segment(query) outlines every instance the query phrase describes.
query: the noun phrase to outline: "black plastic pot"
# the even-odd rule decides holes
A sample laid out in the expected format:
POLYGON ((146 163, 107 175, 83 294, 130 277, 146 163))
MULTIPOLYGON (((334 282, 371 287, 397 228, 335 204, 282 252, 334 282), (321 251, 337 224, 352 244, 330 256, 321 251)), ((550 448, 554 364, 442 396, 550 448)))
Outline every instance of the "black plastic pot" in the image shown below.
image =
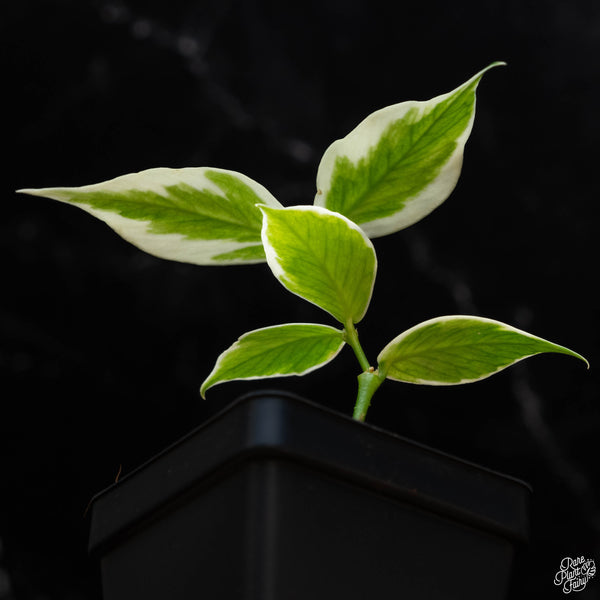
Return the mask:
POLYGON ((530 491, 526 484, 369 426, 282 392, 267 392, 246 396, 93 499, 90 550, 100 557, 104 600, 184 600, 204 598, 230 600, 368 600, 389 598, 479 600, 499 600, 505 598, 515 546, 526 539, 528 526, 527 509, 530 491))

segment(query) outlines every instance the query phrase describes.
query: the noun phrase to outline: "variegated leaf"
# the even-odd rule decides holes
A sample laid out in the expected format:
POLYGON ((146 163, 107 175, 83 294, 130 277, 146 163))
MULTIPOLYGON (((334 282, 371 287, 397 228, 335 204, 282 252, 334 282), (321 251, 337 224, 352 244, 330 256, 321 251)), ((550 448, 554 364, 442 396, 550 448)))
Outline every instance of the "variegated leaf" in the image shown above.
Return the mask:
POLYGON ((379 372, 390 379, 404 382, 429 385, 452 385, 470 383, 486 378, 523 359, 541 353, 560 353, 575 357, 588 364, 585 358, 573 351, 503 323, 486 318, 458 315, 434 318, 417 325, 398 336, 387 345, 378 356, 379 372))
POLYGON ((258 329, 244 334, 229 348, 220 355, 213 370, 201 386, 201 393, 203 397, 209 388, 223 382, 242 379, 246 380, 297 375, 303 375, 323 366, 335 358, 344 344, 343 332, 330 326, 305 323, 291 323, 258 329))
POLYGON ((291 292, 313 303, 328 312, 343 324, 356 323, 362 319, 370 303, 377 267, 377 260, 372 243, 360 228, 344 216, 320 207, 301 205, 281 209, 261 207, 264 217, 262 237, 268 264, 277 279, 291 292))
POLYGON ((386 107, 371 114, 345 137, 334 142, 325 152, 318 168, 315 204, 343 214, 358 224, 372 238, 389 234, 408 227, 428 214, 445 201, 455 187, 461 171, 464 147, 472 128, 475 111, 475 94, 479 81, 487 70, 502 63, 497 62, 490 65, 453 91, 426 101, 408 101, 386 107))
POLYGON ((248 177, 236 172, 212 168, 186 168, 180 169, 156 168, 122 176, 98 184, 69 188, 24 189, 19 192, 50 198, 77 206, 105 222, 122 237, 148 253, 162 258, 201 265, 221 265, 264 262, 265 258, 260 235, 263 217, 255 205, 259 203, 280 208, 279 202, 262 186, 248 177))

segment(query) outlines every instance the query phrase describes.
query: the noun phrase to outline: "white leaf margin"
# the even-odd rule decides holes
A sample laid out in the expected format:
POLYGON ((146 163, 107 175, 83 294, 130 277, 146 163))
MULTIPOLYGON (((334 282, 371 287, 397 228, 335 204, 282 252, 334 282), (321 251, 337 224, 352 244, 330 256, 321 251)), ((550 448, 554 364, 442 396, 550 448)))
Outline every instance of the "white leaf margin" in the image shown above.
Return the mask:
POLYGON ((84 203, 70 199, 74 193, 103 192, 151 191, 160 194, 165 194, 168 186, 182 184, 223 196, 223 191, 216 184, 206 177, 206 172, 225 173, 238 179, 252 189, 265 205, 275 208, 284 208, 264 186, 249 177, 239 172, 214 167, 190 167, 178 168, 158 167, 124 175, 100 183, 76 187, 57 187, 33 189, 27 188, 16 190, 20 193, 53 199, 79 208, 104 222, 120 236, 141 250, 159 258, 203 266, 264 263, 264 259, 249 260, 245 259, 219 260, 214 257, 248 247, 262 244, 259 238, 256 243, 242 242, 229 239, 191 239, 182 234, 172 233, 155 233, 151 231, 152 222, 127 218, 108 210, 94 208, 84 203))
POLYGON ((552 350, 534 352, 514 360, 508 364, 499 367, 494 371, 472 379, 464 379, 457 382, 442 382, 434 380, 418 379, 409 381, 392 377, 386 374, 386 370, 381 368, 381 363, 385 361, 385 352, 393 346, 396 346, 404 339, 415 331, 431 324, 459 319, 468 319, 498 326, 506 331, 510 331, 555 347, 557 352, 577 358, 583 361, 588 369, 590 368, 588 360, 581 355, 565 347, 502 322, 488 318, 468 315, 446 315, 448 316, 437 317, 424 321, 410 328, 397 336, 384 347, 377 357, 379 371, 388 379, 405 383, 434 386, 452 386, 473 383, 486 379, 525 359, 547 352, 552 352, 552 350))
POLYGON ((206 378, 200 388, 200 396, 205 399, 205 393, 211 388, 221 384, 233 381, 246 381, 296 376, 303 376, 321 368, 335 359, 346 344, 346 342, 343 337, 343 331, 332 326, 322 324, 301 322, 297 323, 288 323, 269 326, 252 330, 243 334, 228 348, 219 355, 212 370, 206 378), (340 343, 336 351, 331 354, 326 360, 315 364, 301 371, 242 377, 221 380, 214 383, 207 387, 204 385, 210 380, 214 373, 218 372, 223 361, 232 353, 239 349, 245 339, 259 332, 280 329, 287 326, 317 326, 323 329, 340 334, 340 343))
MULTIPOLYGON (((378 144, 384 131, 392 122, 402 119, 411 109, 416 109, 420 116, 481 77, 493 67, 506 65, 501 60, 487 66, 461 85, 449 92, 425 101, 406 101, 385 107, 370 114, 345 136, 333 142, 326 150, 321 159, 317 173, 317 192, 314 199, 314 205, 326 207, 327 199, 336 162, 339 156, 346 156, 354 165, 366 157, 371 149, 378 144)), ((465 145, 472 131, 475 115, 475 102, 470 120, 464 131, 456 140, 456 148, 433 182, 411 199, 407 200, 403 208, 395 214, 359 224, 370 238, 382 237, 406 228, 422 219, 438 207, 450 196, 458 181, 462 168, 465 145)))
MULTIPOLYGON (((330 210, 324 207, 312 205, 296 205, 287 207, 281 207, 282 210, 296 210, 329 216, 340 219, 345 222, 348 227, 361 235, 366 248, 371 250, 374 255, 375 261, 374 265, 375 269, 370 288, 368 298, 363 311, 355 323, 357 323, 364 318, 370 304, 372 298, 378 267, 378 261, 375 247, 363 229, 343 214, 330 210)), ((257 205, 263 214, 263 224, 261 232, 261 237, 268 265, 276 279, 290 292, 331 314, 328 310, 288 287, 288 280, 285 269, 281 266, 280 259, 275 249, 269 240, 268 225, 268 215, 261 207, 261 205, 257 205)))

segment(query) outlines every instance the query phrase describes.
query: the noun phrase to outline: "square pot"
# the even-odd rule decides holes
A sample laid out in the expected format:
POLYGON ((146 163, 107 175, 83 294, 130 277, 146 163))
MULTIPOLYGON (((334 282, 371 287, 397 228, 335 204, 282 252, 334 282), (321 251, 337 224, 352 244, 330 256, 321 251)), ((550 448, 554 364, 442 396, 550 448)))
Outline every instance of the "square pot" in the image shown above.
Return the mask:
POLYGON ((400 597, 433 600, 505 599, 515 546, 527 539, 529 488, 526 484, 343 416, 284 392, 250 393, 94 498, 89 551, 100 557, 104 600, 184 600, 203 598, 234 600, 367 600, 400 597))

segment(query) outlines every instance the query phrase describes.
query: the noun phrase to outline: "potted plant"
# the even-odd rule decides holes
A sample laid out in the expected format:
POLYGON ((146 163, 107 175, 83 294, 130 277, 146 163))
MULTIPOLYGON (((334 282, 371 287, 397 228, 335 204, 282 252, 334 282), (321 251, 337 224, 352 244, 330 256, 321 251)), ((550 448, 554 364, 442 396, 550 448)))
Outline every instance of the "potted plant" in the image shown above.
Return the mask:
POLYGON ((303 375, 327 364, 348 344, 359 362, 358 391, 352 418, 332 413, 294 396, 271 392, 247 396, 94 499, 90 547, 101 555, 105 600, 136 597, 182 599, 204 595, 227 598, 380 598, 399 594, 430 599, 455 598, 504 597, 514 542, 527 538, 527 485, 363 424, 373 396, 385 379, 435 386, 476 382, 534 354, 558 352, 588 361, 574 351, 495 320, 469 315, 451 315, 429 319, 394 337, 371 363, 361 345, 356 327, 369 307, 378 263, 372 239, 405 229, 431 212, 450 195, 459 177, 465 145, 474 122, 476 89, 486 70, 503 63, 494 63, 451 92, 424 102, 403 102, 375 112, 325 151, 318 169, 315 204, 284 207, 261 185, 241 173, 213 168, 151 169, 90 186, 19 191, 74 204, 99 218, 139 248, 163 258, 208 266, 265 262, 284 288, 325 310, 338 324, 283 323, 247 332, 221 354, 200 388, 202 396, 214 385, 233 380, 303 375))

